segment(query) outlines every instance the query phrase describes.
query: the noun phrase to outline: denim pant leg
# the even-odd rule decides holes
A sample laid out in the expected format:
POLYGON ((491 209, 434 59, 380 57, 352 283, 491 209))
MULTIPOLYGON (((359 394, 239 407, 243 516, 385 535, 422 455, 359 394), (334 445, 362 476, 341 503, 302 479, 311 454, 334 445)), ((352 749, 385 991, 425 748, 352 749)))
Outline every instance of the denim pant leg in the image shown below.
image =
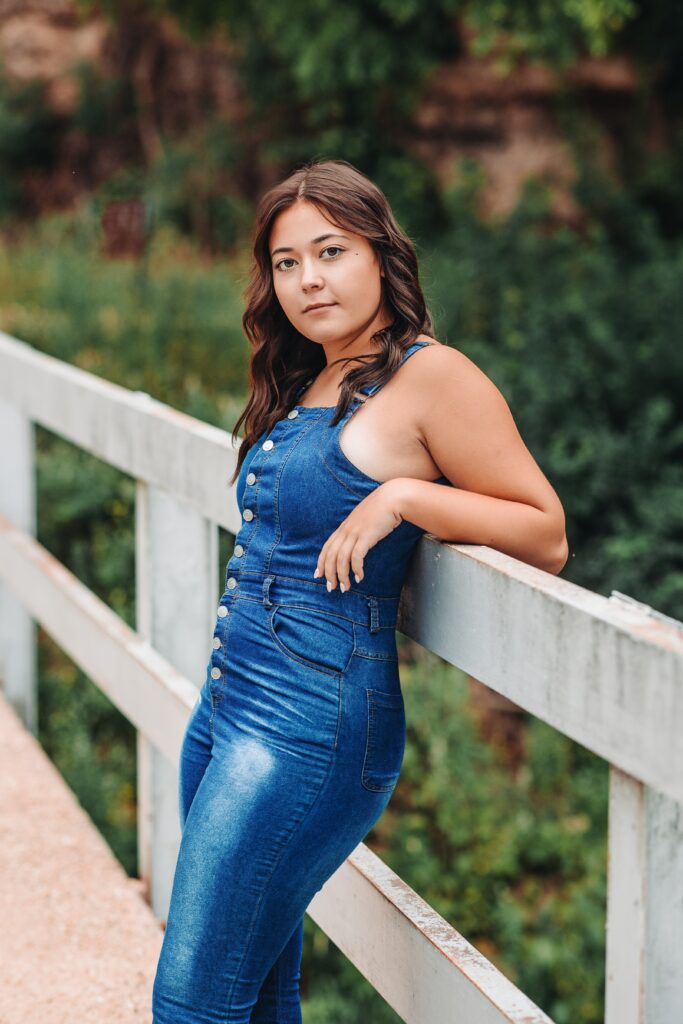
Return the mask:
POLYGON ((252 1011, 249 1024, 301 1024, 302 1019, 301 1012, 299 986, 304 930, 304 922, 303 917, 297 925, 290 939, 270 970, 260 990, 257 1002, 252 1011))
POLYGON ((301 1024, 298 990, 300 939, 295 933, 313 893, 306 868, 292 885, 292 863, 316 862, 316 848, 307 840, 303 849, 297 847, 298 829, 319 796, 330 768, 330 754, 316 763, 292 764, 292 758, 239 731, 232 733, 227 719, 204 768, 212 718, 211 698, 205 690, 193 711, 183 745, 180 791, 185 817, 166 928, 153 989, 153 1022, 157 1024, 248 1024, 261 992, 271 1006, 278 996, 276 1024, 301 1024), (267 978, 282 953, 283 958, 271 980, 278 985, 269 992, 267 978))
POLYGON ((399 775, 405 723, 399 694, 366 688, 367 672, 375 686, 382 681, 381 666, 359 659, 334 686, 340 702, 330 696, 317 706, 317 717, 309 722, 311 745, 302 749, 301 703, 304 674, 298 680, 300 703, 286 706, 298 728, 295 735, 287 728, 263 737, 263 722, 253 729, 255 714, 271 705, 265 693, 250 692, 243 720, 236 710, 241 692, 228 690, 228 698, 216 708, 205 688, 193 712, 183 746, 181 791, 187 811, 173 885, 169 914, 153 990, 153 1024, 301 1024, 294 966, 301 954, 295 936, 310 900, 380 817, 399 775), (259 1017, 252 1016, 261 996, 271 1005, 259 1017), (266 980, 281 956, 270 990, 266 980), (205 763, 211 734, 215 742, 205 763), (276 1001, 284 987, 285 1000, 276 1001))
MULTIPOLYGON (((250 1018, 250 1024, 269 1024, 274 1021, 280 1024, 301 1024, 299 986, 304 928, 303 917, 298 924, 283 950, 274 963, 260 989, 257 1001, 250 1018)), ((187 724, 180 758, 179 785, 179 818, 183 830, 193 800, 211 757, 213 739, 208 711, 210 699, 208 687, 200 695, 187 724)))

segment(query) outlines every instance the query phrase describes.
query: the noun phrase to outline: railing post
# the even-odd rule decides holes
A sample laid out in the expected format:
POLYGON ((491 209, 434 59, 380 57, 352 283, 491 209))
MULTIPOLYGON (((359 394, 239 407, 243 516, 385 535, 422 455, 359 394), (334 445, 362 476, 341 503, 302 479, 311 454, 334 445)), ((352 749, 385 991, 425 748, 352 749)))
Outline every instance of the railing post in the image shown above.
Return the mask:
POLYGON ((610 772, 607 932, 607 952, 605 1024, 678 1024, 683 1018, 683 805, 647 786, 611 765, 610 772))
POLYGON ((683 1019, 683 805, 647 786, 646 791, 648 873, 647 878, 646 930, 645 1017, 646 1024, 679 1024, 683 1019))
MULTIPOLYGON (((210 653, 210 641, 218 598, 218 527, 184 503, 158 488, 138 480, 136 508, 136 553, 137 631, 178 670, 201 687, 210 653)), ((178 795, 178 772, 142 734, 138 733, 138 843, 139 875, 147 882, 150 905, 159 919, 166 922, 180 838, 178 795)))
MULTIPOLYGON (((0 687, 26 727, 36 736, 38 728, 36 627, 33 620, 9 588, 0 583, 0 687)), ((32 421, 16 406, 0 398, 0 513, 21 529, 35 537, 36 529, 35 469, 34 462, 34 427, 32 421)))

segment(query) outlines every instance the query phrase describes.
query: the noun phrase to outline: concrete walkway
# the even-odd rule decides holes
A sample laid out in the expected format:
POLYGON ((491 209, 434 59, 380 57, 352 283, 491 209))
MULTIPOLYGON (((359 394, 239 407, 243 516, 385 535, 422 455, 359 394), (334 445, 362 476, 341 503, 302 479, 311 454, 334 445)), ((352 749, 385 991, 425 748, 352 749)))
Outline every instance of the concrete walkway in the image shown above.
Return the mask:
POLYGON ((26 730, 13 709, 0 692, 0 1024, 130 1024, 151 1021, 151 989, 163 935, 162 928, 141 895, 140 883, 128 876, 34 737, 26 730))

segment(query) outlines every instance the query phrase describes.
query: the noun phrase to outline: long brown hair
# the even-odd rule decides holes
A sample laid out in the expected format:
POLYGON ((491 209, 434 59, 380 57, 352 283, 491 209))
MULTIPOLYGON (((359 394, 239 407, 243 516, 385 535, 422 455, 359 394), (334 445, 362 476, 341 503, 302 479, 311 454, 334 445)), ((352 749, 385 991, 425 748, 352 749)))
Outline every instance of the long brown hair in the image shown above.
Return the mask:
POLYGON ((432 322, 419 281, 418 263, 414 245, 397 223, 384 193, 368 178, 345 160, 309 161, 263 195, 257 207, 250 281, 245 291, 246 308, 241 322, 252 349, 249 368, 250 399, 233 427, 234 435, 244 421, 246 428, 231 484, 236 480, 247 452, 263 432, 267 432, 290 410, 300 386, 326 366, 324 350, 295 329, 282 310, 275 293, 269 246, 271 230, 276 217, 300 198, 311 202, 337 225, 367 238, 378 257, 383 274, 383 305, 394 320, 371 337, 379 346, 377 353, 345 375, 331 424, 335 425, 347 410, 357 388, 388 381, 400 364, 403 352, 422 333, 433 337, 432 322))

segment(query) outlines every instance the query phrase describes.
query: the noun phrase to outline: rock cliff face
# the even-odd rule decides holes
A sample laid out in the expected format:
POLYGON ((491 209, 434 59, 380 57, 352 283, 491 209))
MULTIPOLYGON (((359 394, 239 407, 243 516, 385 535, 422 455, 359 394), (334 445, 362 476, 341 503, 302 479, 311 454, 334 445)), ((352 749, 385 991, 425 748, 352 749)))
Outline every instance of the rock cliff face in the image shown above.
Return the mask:
MULTIPOLYGON (((104 179, 136 149, 149 160, 158 152, 161 133, 182 134, 200 121, 209 109, 239 124, 244 112, 229 41, 218 37, 200 47, 187 42, 168 19, 139 18, 114 31, 102 17, 82 18, 70 0, 0 0, 0 60, 7 76, 23 81, 38 79, 45 83, 47 101, 55 112, 67 119, 79 95, 72 68, 80 62, 92 62, 105 72, 126 76, 136 91, 139 111, 134 136, 115 145, 103 138, 96 153, 76 134, 67 135, 65 159, 50 181, 39 185, 42 206, 71 205, 82 191, 104 179)), ((572 154, 557 115, 557 99, 568 85, 592 117, 597 146, 607 172, 612 168, 618 143, 619 125, 633 107, 638 86, 637 70, 625 58, 581 59, 562 80, 554 70, 531 64, 505 74, 497 70, 494 59, 477 58, 470 52, 466 31, 461 29, 462 55, 435 70, 413 121, 413 145, 444 182, 454 177, 458 158, 467 157, 479 161, 487 181, 483 196, 483 213, 502 215, 515 204, 523 180, 533 174, 549 184, 557 218, 571 222, 581 219, 569 191, 575 172, 572 154)))
POLYGON ((525 65, 505 75, 496 69, 494 59, 484 59, 465 54, 449 64, 441 65, 434 74, 414 119, 415 147, 430 164, 443 182, 452 178, 456 159, 466 157, 478 160, 487 178, 482 200, 486 213, 502 215, 515 205, 522 183, 529 176, 539 177, 550 186, 557 218, 566 221, 578 221, 581 215, 571 196, 570 187, 576 173, 571 149, 559 122, 556 103, 563 89, 570 87, 585 110, 590 112, 605 173, 614 169, 616 152, 613 134, 633 104, 638 86, 637 70, 625 58, 582 59, 567 73, 564 82, 556 71, 539 65, 525 65))

